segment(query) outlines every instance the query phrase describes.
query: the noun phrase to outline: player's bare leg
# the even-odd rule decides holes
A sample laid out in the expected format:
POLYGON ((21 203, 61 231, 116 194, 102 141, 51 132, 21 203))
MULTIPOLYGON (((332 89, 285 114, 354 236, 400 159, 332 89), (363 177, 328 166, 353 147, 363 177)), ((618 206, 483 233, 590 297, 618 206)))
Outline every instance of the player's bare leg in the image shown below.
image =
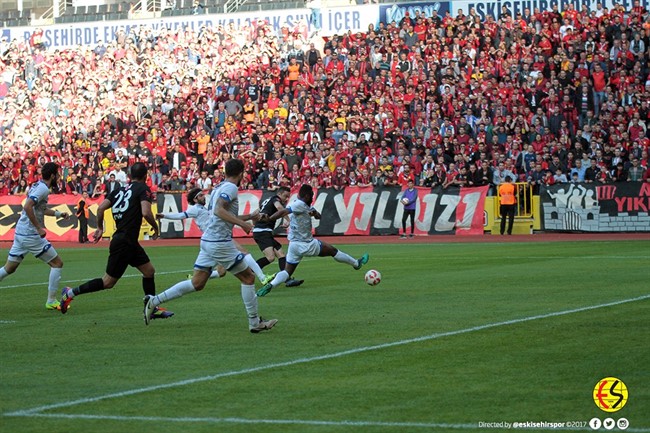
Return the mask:
POLYGON ((323 257, 326 256, 330 256, 334 258, 337 262, 345 263, 350 265, 356 270, 360 269, 363 265, 367 263, 369 259, 369 256, 366 252, 360 259, 355 259, 346 253, 323 241, 321 241, 321 250, 319 256, 323 257))
POLYGON ((285 269, 277 274, 273 279, 273 280, 263 286, 257 292, 257 297, 262 297, 269 293, 273 288, 287 281, 295 271, 299 263, 287 263, 285 269))
POLYGON ((277 323, 277 319, 265 320, 258 315, 258 302, 255 290, 255 276, 250 268, 247 268, 235 275, 241 282, 241 294, 247 314, 249 322, 249 329, 251 333, 258 333, 262 331, 271 329, 277 323))
POLYGON ((262 270, 262 269, 257 262, 247 250, 240 245, 237 241, 233 241, 235 246, 244 256, 244 261, 258 279, 262 284, 267 284, 271 280, 272 280, 275 274, 271 275, 266 275, 262 270))
POLYGON ((191 279, 185 280, 178 283, 161 293, 155 296, 150 296, 146 297, 147 302, 143 313, 145 322, 148 325, 151 319, 151 315, 161 304, 183 296, 189 293, 202 290, 205 286, 209 278, 212 271, 210 268, 195 268, 194 273, 191 279))

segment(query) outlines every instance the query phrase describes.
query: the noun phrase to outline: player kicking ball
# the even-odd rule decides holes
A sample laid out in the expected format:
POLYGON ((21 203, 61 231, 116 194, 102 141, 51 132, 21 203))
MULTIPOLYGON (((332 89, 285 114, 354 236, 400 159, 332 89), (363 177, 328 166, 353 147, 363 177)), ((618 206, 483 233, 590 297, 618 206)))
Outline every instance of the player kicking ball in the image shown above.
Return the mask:
MULTIPOLYGON (((260 219, 254 226, 253 231, 253 238, 265 257, 256 260, 261 269, 270 264, 277 258, 280 271, 284 270, 286 266, 286 257, 282 249, 282 245, 274 238, 273 233, 275 226, 275 221, 271 221, 260 219)), ((260 205, 260 214, 271 215, 286 208, 285 207, 290 197, 290 189, 286 187, 279 187, 277 194, 267 199, 260 205)), ((298 280, 290 277, 284 284, 288 287, 296 287, 302 284, 305 280, 298 280)), ((263 281, 262 284, 268 283, 271 279, 267 281, 263 281)))
POLYGON ((311 206, 313 199, 313 188, 305 183, 300 189, 297 197, 291 205, 284 209, 276 212, 265 218, 272 222, 284 217, 290 215, 289 245, 286 260, 285 270, 279 272, 271 282, 265 285, 257 291, 257 296, 261 297, 266 295, 275 287, 285 282, 293 273, 304 256, 333 257, 337 262, 346 263, 358 270, 369 261, 369 256, 366 252, 361 258, 356 259, 323 241, 312 238, 312 217, 320 220, 321 214, 311 206))
MULTIPOLYGON (((156 214, 156 219, 183 220, 189 218, 193 218, 202 233, 204 233, 208 225, 210 217, 210 212, 205 208, 206 201, 206 197, 203 191, 199 188, 194 188, 187 193, 188 208, 184 212, 176 213, 160 213, 156 214)), ((264 274, 262 270, 251 254, 241 247, 237 242, 233 240, 239 251, 245 254, 244 260, 251 269, 262 284, 265 284, 272 280, 275 274, 269 275, 264 274)), ((210 274, 209 279, 214 279, 222 277, 226 274, 226 269, 219 265, 217 265, 215 270, 210 274)), ((188 279, 192 279, 192 274, 189 274, 188 279)))

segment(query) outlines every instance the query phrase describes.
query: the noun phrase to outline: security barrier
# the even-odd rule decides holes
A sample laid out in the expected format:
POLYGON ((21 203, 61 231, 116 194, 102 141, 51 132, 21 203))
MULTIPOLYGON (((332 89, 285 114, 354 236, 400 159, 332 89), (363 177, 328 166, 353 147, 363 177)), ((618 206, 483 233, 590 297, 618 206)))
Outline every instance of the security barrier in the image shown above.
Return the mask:
MULTIPOLYGON (((517 207, 515 218, 533 218, 534 214, 533 203, 533 186, 525 182, 517 182, 515 185, 515 192, 517 207)), ((500 195, 497 188, 497 200, 494 200, 494 212, 499 218, 501 217, 500 210, 500 195)))

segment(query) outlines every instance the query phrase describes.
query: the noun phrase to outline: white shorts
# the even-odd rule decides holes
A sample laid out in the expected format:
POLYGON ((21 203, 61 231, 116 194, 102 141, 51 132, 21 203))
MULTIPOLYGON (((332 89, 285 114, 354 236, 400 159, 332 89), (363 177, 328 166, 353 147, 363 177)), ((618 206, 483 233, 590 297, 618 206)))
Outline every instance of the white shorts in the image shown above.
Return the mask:
POLYGON ((286 258, 286 263, 296 264, 300 263, 301 259, 306 256, 311 257, 315 256, 319 256, 321 249, 321 243, 318 239, 313 239, 309 242, 291 241, 289 244, 288 250, 286 258))
POLYGON ((31 236, 19 235, 15 235, 14 241, 10 250, 8 260, 17 263, 21 263, 27 253, 31 254, 46 263, 48 263, 55 258, 58 254, 52 245, 46 239, 36 235, 31 236))
POLYGON ((243 260, 245 255, 238 250, 233 240, 221 242, 213 242, 201 240, 200 245, 200 251, 193 268, 210 273, 216 265, 221 265, 230 273, 237 274, 245 270, 247 267, 243 260))

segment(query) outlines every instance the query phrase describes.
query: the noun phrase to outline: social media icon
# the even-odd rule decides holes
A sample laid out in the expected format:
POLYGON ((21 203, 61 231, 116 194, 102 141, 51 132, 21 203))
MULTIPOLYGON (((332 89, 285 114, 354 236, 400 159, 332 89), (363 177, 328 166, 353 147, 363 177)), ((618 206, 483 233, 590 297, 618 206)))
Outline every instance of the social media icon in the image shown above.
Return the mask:
POLYGON ((629 421, 625 418, 620 418, 617 422, 617 427, 621 430, 626 430, 629 426, 629 421))
POLYGON ((601 420, 598 418, 592 418, 589 422, 589 426, 594 430, 598 430, 602 425, 601 420))
POLYGON ((616 421, 614 419, 610 418, 606 418, 603 422, 603 427, 607 430, 613 430, 616 425, 616 421))

